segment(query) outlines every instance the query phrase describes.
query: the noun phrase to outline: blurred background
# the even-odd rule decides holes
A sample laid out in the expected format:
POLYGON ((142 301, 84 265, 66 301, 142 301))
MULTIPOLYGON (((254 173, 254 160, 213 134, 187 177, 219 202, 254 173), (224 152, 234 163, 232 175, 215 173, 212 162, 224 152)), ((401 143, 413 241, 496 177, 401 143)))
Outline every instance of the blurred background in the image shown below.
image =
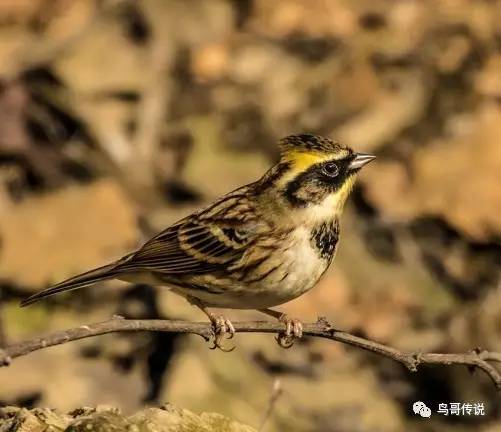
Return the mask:
MULTIPOLYGON (((56 297, 26 309, 18 308, 19 300, 47 285, 121 256, 151 235, 223 193, 258 178, 277 158, 276 139, 301 131, 319 133, 379 157, 363 172, 342 221, 342 241, 335 264, 316 289, 280 309, 309 322, 322 315, 339 328, 406 350, 464 352, 476 347, 501 351, 501 1, 445 0, 434 1, 262 0, 0 0, 0 345, 121 314, 127 317, 202 320, 206 317, 168 290, 114 282, 56 297)), ((268 431, 500 431, 501 400, 486 375, 459 367, 425 367, 413 374, 392 361, 329 341, 306 339, 284 352, 268 334, 236 335, 232 354, 211 351, 201 338, 163 334, 110 335, 64 345, 19 358, 0 372, 0 404, 55 407, 63 411, 106 403, 131 413, 144 406, 168 402, 195 411, 216 411, 256 427, 265 411, 276 378, 284 388, 268 425, 268 431), (415 400, 425 401, 435 413, 440 402, 484 402, 486 415, 416 417, 410 408, 415 400)), ((265 319, 259 313, 229 311, 230 319, 265 319)))

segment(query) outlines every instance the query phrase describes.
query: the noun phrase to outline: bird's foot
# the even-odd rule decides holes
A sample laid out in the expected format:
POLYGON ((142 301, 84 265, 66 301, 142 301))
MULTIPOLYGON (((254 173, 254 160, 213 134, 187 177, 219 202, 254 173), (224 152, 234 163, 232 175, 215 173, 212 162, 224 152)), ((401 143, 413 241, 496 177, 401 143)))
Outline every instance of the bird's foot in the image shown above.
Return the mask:
POLYGON ((277 335, 276 340, 279 346, 283 348, 287 349, 293 346, 295 340, 301 338, 303 334, 303 326, 302 322, 297 319, 291 318, 287 314, 283 314, 277 319, 281 322, 285 324, 285 331, 281 332, 277 335))
POLYGON ((224 352, 229 352, 233 351, 236 347, 226 348, 223 347, 222 342, 225 338, 228 339, 232 339, 235 334, 235 330, 233 325, 230 320, 220 315, 215 315, 211 314, 209 317, 211 321, 212 325, 214 338, 213 341, 213 346, 210 347, 210 349, 219 349, 224 352))

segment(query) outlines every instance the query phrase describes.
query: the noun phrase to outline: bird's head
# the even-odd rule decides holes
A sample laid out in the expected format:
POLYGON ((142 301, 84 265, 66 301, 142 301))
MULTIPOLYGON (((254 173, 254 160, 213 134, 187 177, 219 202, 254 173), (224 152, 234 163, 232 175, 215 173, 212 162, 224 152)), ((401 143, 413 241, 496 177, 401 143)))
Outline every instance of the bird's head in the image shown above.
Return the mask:
POLYGON ((280 141, 281 158, 278 164, 261 180, 274 187, 292 208, 307 208, 314 211, 335 213, 340 212, 353 186, 358 171, 376 157, 371 155, 362 153, 356 153, 349 148, 327 138, 316 135, 306 134, 288 136, 280 141))

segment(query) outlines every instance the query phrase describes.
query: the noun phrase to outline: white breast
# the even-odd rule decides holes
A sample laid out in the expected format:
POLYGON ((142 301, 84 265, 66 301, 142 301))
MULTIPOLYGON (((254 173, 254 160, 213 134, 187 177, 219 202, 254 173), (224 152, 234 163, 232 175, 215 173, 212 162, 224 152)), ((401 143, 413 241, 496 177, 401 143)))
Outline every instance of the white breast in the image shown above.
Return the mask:
POLYGON ((312 288, 316 283, 327 267, 328 263, 320 257, 317 251, 312 247, 311 236, 311 230, 305 227, 298 227, 293 234, 295 245, 284 253, 284 262, 290 262, 289 277, 283 282, 288 282, 282 288, 291 299, 300 295, 312 288))
POLYGON ((271 274, 266 278, 258 282, 247 284, 234 283, 231 290, 227 290, 224 294, 211 296, 205 300, 216 306, 243 309, 261 309, 271 307, 285 303, 301 295, 313 287, 327 268, 328 262, 320 257, 317 251, 312 247, 311 238, 311 230, 305 227, 298 227, 291 235, 290 242, 277 252, 282 263, 279 269, 271 274))

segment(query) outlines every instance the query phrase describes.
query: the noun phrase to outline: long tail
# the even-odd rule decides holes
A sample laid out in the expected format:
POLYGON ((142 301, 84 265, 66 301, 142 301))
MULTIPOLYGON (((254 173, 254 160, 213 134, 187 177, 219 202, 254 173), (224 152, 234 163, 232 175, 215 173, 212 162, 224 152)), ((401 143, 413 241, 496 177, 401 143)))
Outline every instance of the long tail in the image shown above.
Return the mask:
POLYGON ((119 263, 112 263, 86 272, 61 282, 42 291, 32 295, 21 302, 21 307, 25 307, 42 299, 56 294, 61 292, 79 289, 100 281, 111 279, 117 276, 120 272, 117 268, 119 263))

